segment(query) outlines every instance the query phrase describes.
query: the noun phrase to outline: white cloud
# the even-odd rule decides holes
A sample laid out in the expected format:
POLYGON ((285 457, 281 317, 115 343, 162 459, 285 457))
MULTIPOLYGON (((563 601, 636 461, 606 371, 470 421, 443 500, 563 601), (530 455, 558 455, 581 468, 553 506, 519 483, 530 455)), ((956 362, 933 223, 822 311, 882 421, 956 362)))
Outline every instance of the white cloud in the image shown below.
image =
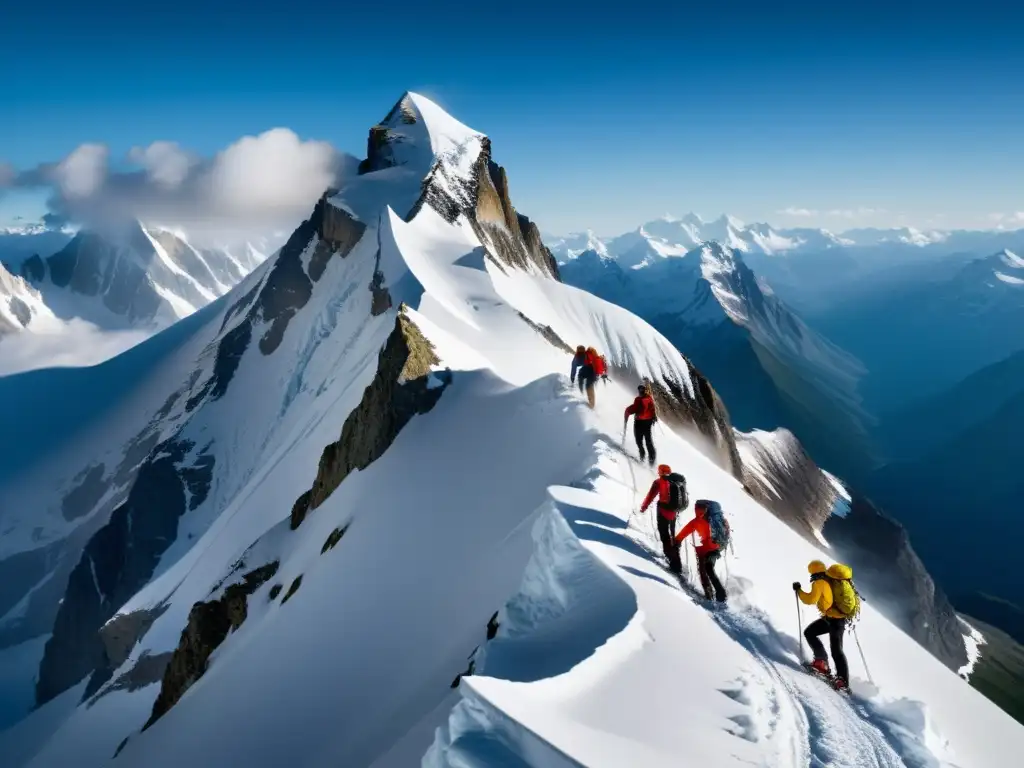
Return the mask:
POLYGON ((181 149, 177 143, 166 141, 155 141, 147 147, 134 147, 129 153, 129 160, 145 169, 150 179, 156 184, 168 189, 175 189, 184 182, 192 168, 200 162, 197 157, 181 149))
POLYGON ((338 185, 342 174, 354 169, 355 159, 336 150, 327 142, 302 139, 288 128, 276 128, 254 136, 243 137, 211 157, 202 158, 167 140, 133 148, 126 158, 136 169, 113 171, 108 168, 109 149, 101 144, 83 144, 58 163, 48 162, 18 174, 7 183, 19 187, 49 187, 53 192, 49 204, 52 213, 91 227, 131 217, 149 223, 171 227, 180 226, 192 236, 238 234, 250 235, 282 229, 290 230, 311 212, 313 206, 327 188, 338 185))
POLYGON ((818 211, 812 209, 792 207, 777 211, 777 214, 794 217, 812 217, 818 215, 818 211))
POLYGON ((306 212, 325 190, 335 181, 337 152, 329 143, 318 141, 303 141, 289 129, 277 128, 254 137, 244 137, 218 154, 202 180, 201 187, 209 200, 225 211, 240 214, 255 210, 269 213, 299 208, 306 212))
POLYGON ((144 331, 105 331, 90 323, 79 319, 72 319, 55 330, 47 332, 25 331, 7 335, 0 339, 0 376, 43 368, 58 367, 84 367, 98 364, 119 354, 145 340, 150 334, 144 331))
POLYGON ((55 167, 54 176, 63 194, 69 198, 86 198, 92 195, 102 186, 107 173, 107 166, 109 151, 106 146, 99 144, 82 144, 74 150, 55 167))

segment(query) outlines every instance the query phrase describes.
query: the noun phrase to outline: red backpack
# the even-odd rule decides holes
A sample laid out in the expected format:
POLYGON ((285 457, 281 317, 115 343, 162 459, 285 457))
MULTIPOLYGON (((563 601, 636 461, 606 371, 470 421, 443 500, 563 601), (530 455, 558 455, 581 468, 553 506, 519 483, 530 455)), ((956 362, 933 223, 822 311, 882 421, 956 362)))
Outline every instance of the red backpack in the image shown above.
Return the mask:
POLYGON ((603 356, 597 356, 594 366, 595 374, 598 376, 602 376, 606 374, 607 369, 605 360, 603 356))

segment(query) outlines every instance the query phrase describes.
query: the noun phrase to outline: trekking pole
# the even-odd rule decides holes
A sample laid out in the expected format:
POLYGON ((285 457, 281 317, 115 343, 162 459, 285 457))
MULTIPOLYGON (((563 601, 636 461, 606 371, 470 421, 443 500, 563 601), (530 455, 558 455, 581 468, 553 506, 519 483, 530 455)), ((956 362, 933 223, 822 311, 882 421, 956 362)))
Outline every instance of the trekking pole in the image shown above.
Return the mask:
POLYGON ((796 603, 798 619, 798 633, 800 652, 800 660, 803 664, 805 657, 803 643, 803 637, 802 620, 799 597, 794 591, 794 596, 796 603))
POLYGON ((867 664, 865 655, 864 655, 855 626, 852 628, 856 643, 869 681, 873 687, 875 684, 867 664))

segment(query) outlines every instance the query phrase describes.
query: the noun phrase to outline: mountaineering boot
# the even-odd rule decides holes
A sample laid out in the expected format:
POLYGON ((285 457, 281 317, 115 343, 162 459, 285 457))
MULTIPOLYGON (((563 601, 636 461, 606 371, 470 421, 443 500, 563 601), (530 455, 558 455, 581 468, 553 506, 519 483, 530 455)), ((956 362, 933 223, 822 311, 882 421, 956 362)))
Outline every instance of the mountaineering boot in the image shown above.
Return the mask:
POLYGON ((832 685, 838 692, 846 694, 850 694, 850 689, 847 681, 840 677, 835 677, 832 681, 832 685))
POLYGON ((814 673, 831 678, 831 672, 827 660, 823 659, 815 659, 810 663, 804 665, 808 670, 814 673))

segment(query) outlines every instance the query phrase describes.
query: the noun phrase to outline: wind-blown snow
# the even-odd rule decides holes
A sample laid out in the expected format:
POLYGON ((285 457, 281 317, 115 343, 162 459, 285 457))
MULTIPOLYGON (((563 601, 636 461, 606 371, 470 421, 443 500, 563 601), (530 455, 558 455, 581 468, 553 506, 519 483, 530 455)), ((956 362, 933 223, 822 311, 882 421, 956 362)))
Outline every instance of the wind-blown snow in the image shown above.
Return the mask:
MULTIPOLYGON (((622 409, 634 393, 625 381, 600 385, 593 412, 567 380, 569 355, 529 325, 546 326, 568 345, 593 344, 616 365, 674 379, 693 397, 688 363, 658 332, 623 308, 539 275, 497 265, 463 217, 451 224, 426 205, 408 222, 402 208, 374 204, 409 199, 407 167, 368 173, 337 194, 369 227, 351 254, 333 259, 273 355, 244 354, 227 395, 201 411, 186 437, 217 436, 233 457, 205 502, 180 522, 195 538, 182 538, 163 556, 157 576, 120 610, 168 605, 115 676, 131 668, 143 654, 165 653, 176 647, 193 603, 217 594, 242 570, 279 560, 278 573, 249 598, 247 619, 216 651, 206 672, 168 713, 140 734, 160 685, 109 691, 66 715, 61 697, 0 738, 0 753, 16 749, 35 767, 105 765, 127 736, 116 763, 127 768, 193 765, 407 766, 417 754, 429 768, 476 765, 711 765, 976 766, 1024 751, 1024 730, 866 604, 858 629, 877 687, 851 652, 854 698, 848 701, 798 669, 800 649, 791 582, 806 575, 806 562, 824 555, 745 494, 739 481, 680 435, 657 429, 659 457, 687 475, 691 498, 717 498, 733 522, 735 550, 720 567, 733 597, 727 609, 709 607, 665 572, 647 519, 633 513, 652 476, 621 444, 622 409), (336 438, 375 372, 378 352, 394 326, 394 313, 371 317, 369 284, 379 243, 383 281, 442 361, 429 376, 450 380, 431 412, 413 418, 379 459, 349 476, 294 532, 288 528, 290 505, 313 481, 322 448, 336 438), (268 596, 273 583, 288 588, 301 575, 301 587, 286 603, 268 596), (53 711, 59 723, 50 739, 38 740, 39 719, 53 711), (488 618, 498 612, 498 634, 487 643, 488 618), (332 550, 324 541, 339 528, 346 532, 332 550)), ((470 168, 481 137, 413 94, 418 129, 453 179, 470 168)))

